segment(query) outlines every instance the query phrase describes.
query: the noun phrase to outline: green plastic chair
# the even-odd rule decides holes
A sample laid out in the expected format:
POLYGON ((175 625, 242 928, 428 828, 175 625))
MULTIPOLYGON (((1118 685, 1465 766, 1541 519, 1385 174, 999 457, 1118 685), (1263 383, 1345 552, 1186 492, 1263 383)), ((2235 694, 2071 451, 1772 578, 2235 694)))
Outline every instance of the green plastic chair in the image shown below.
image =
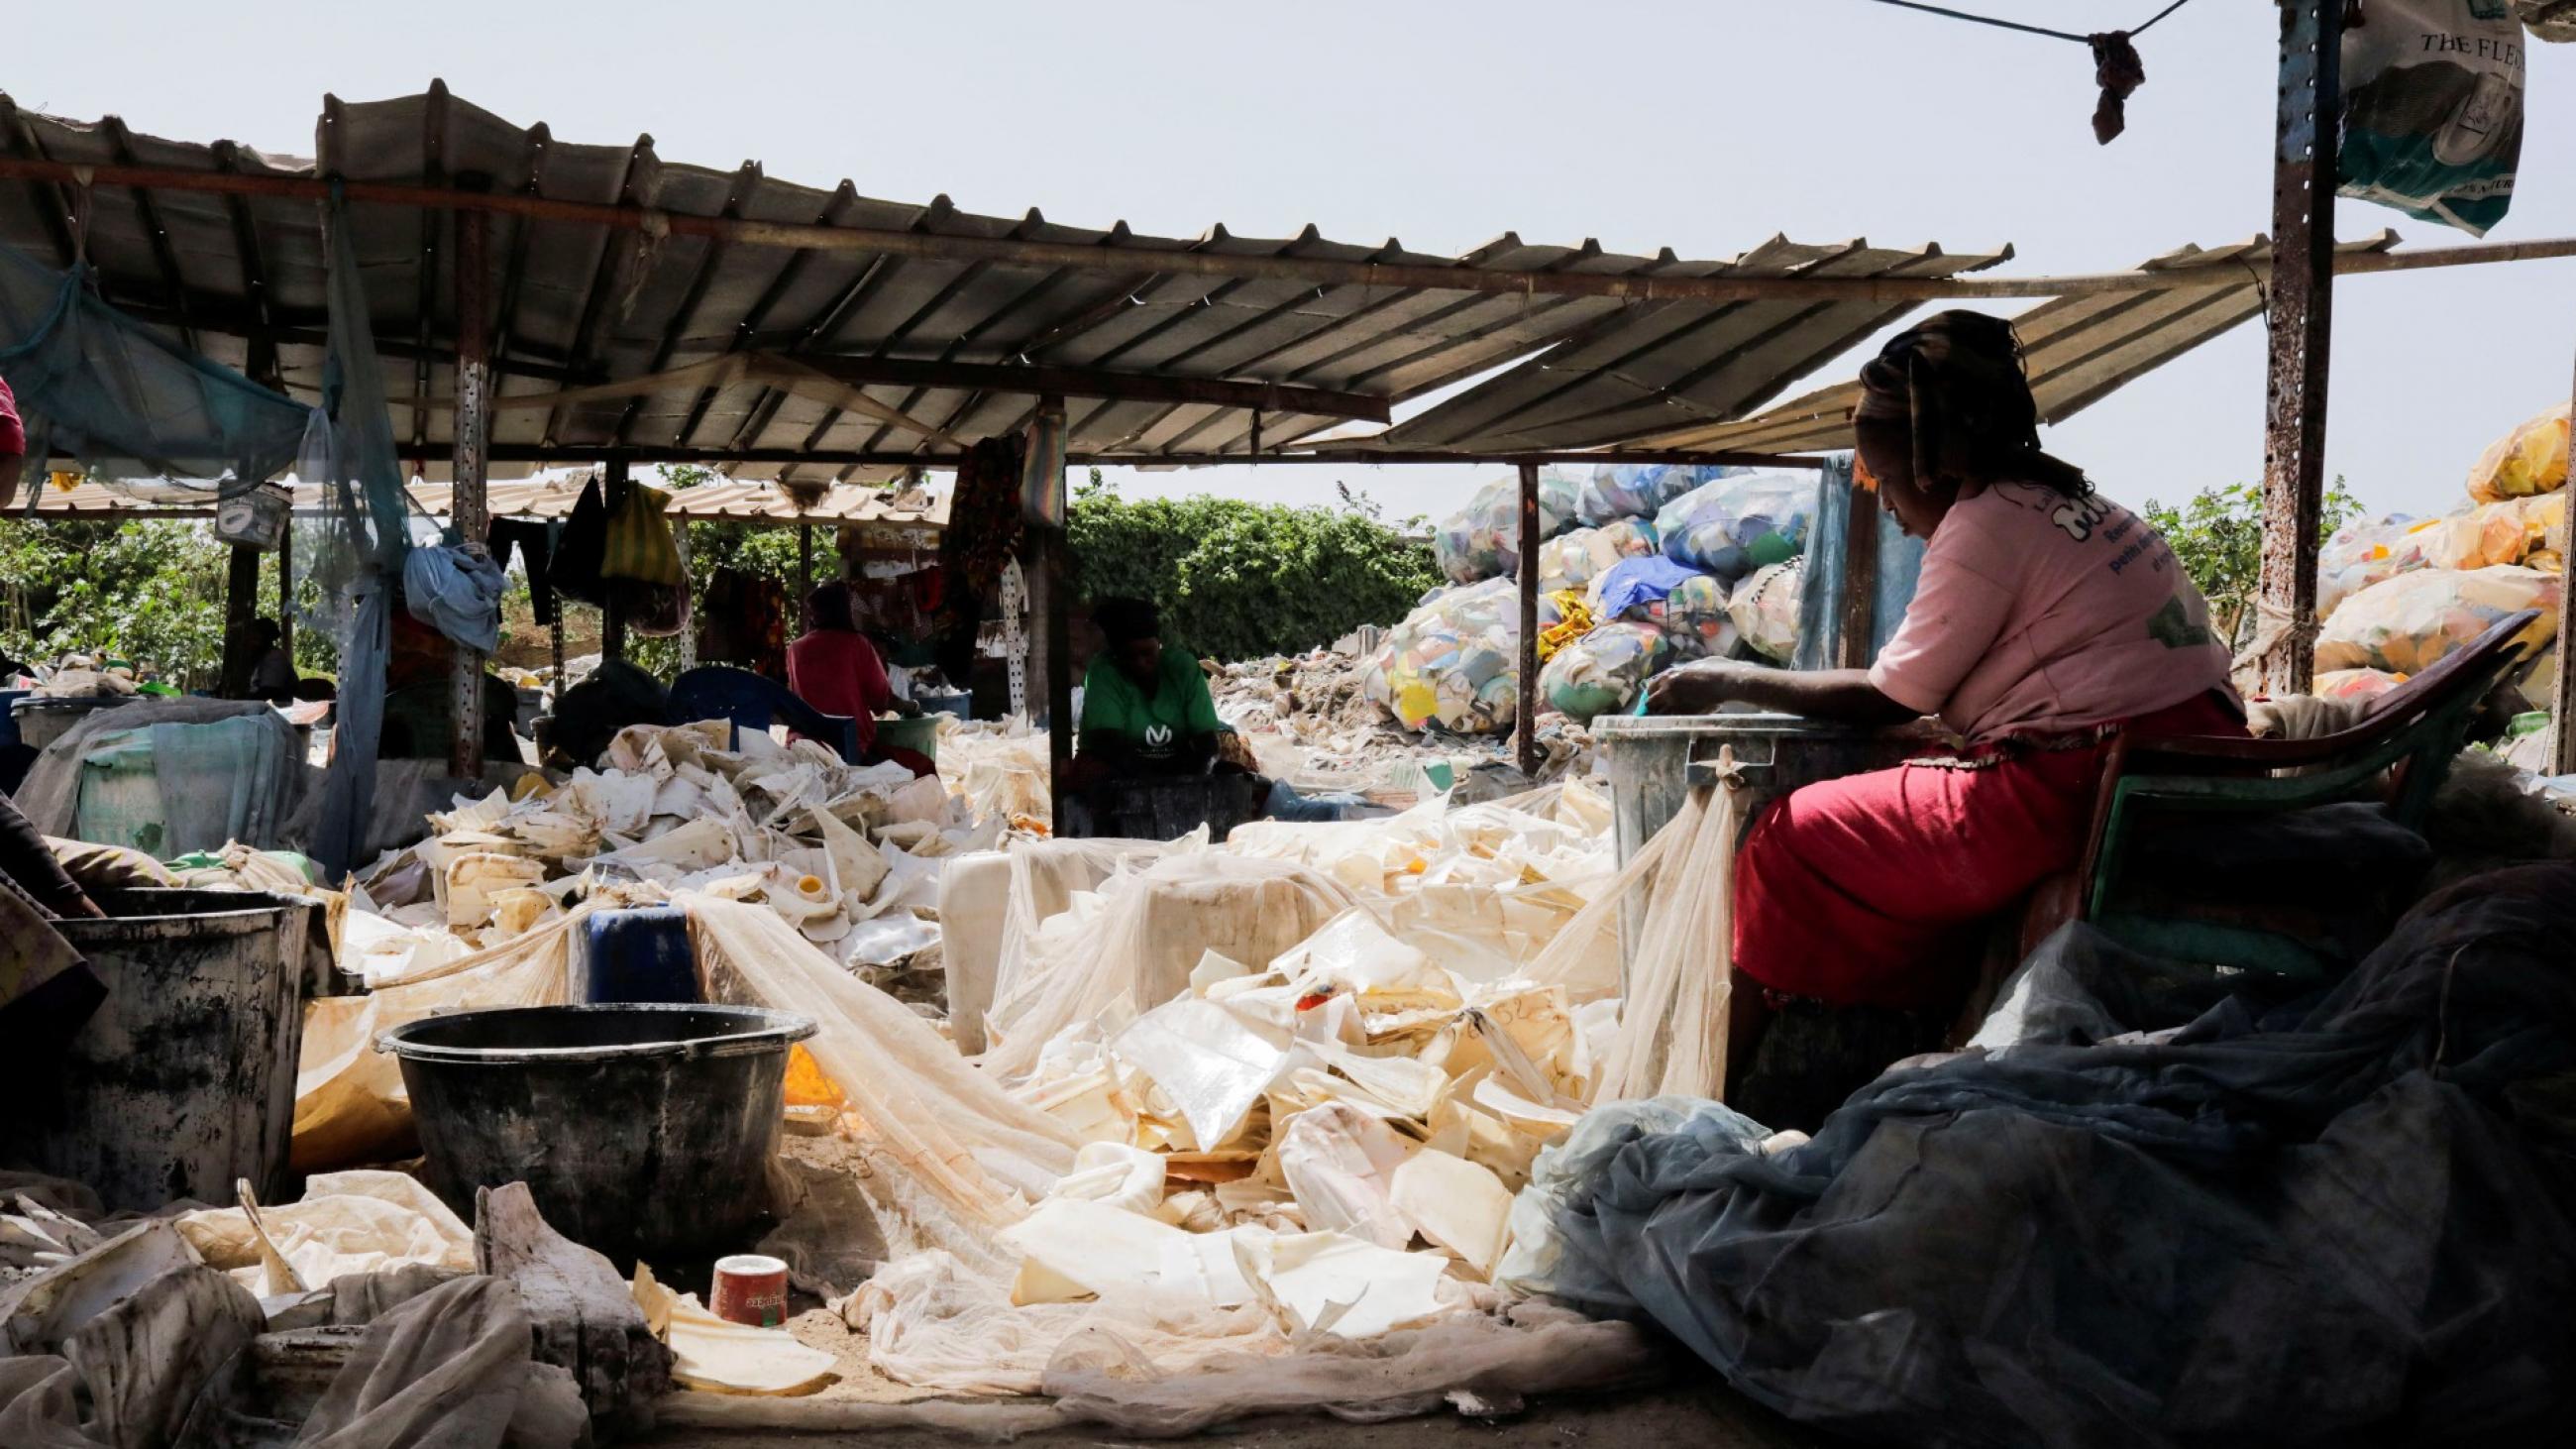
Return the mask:
POLYGON ((2377 799, 2397 824, 2420 829, 2484 698, 2524 656, 2521 637, 2541 618, 2538 610, 2527 610, 2498 621, 2474 641, 2379 698, 2357 724, 2338 733, 2302 740, 2196 737, 2114 742, 2105 770, 2088 849, 2078 875, 2077 915, 2135 949, 2163 958, 2324 980, 2349 964, 2331 944, 2259 927, 2145 912, 2123 902, 2124 873, 2143 819, 2169 813, 2258 815, 2291 812, 2345 800, 2377 799))

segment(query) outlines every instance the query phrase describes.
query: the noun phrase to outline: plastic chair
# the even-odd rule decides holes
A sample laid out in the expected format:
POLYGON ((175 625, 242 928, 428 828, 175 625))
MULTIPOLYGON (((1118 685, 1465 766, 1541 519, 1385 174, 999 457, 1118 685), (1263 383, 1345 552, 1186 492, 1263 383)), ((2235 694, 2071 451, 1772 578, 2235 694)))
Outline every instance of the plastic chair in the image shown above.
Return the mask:
POLYGON ((2277 816, 2350 799, 2376 800, 2392 821, 2411 830, 2420 829, 2482 702, 2521 657, 2516 640, 2541 617, 2534 609, 2498 621, 2475 640, 2376 700, 2358 723, 2337 733, 2301 740, 2182 736, 2145 742, 2115 739, 2103 776, 2090 841, 2075 882, 2081 888, 2072 912, 2135 949, 2163 957, 2313 979, 2324 978, 2347 962, 2315 940, 2257 926, 2140 909, 2123 890, 2142 824, 2159 816, 2226 814, 2242 817, 2277 816))
POLYGON ((783 724, 796 733, 832 745, 846 763, 859 763, 861 755, 856 718, 822 713, 774 680, 741 669, 709 665, 684 672, 673 682, 668 694, 666 720, 674 725, 723 718, 733 724, 736 744, 743 728, 764 732, 774 723, 783 724))

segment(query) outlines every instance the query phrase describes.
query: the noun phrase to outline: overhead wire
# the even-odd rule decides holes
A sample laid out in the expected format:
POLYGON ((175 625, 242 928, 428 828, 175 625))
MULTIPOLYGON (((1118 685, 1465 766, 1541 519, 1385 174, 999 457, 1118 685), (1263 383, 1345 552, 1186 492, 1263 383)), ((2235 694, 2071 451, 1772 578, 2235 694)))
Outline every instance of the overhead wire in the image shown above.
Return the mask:
MULTIPOLYGON (((1981 25, 2089 45, 2094 38, 2090 35, 2066 31, 1925 3, 1921 0, 1873 0, 1876 3, 1928 13, 1981 25)), ((2139 25, 2124 32, 2133 38, 2143 33, 2190 1, 2172 0, 2164 8, 2139 25)))

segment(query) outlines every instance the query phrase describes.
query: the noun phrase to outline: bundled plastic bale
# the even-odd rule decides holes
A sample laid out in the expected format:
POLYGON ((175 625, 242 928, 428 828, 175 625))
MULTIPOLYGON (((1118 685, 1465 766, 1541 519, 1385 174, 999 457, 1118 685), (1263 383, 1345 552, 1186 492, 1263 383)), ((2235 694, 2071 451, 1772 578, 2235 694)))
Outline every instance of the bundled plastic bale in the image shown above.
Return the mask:
POLYGON ((1601 526, 1578 529, 1543 543, 1539 554, 1541 590, 1551 593, 1584 587, 1625 559, 1655 554, 1660 546, 1652 523, 1640 519, 1622 518, 1601 526))
POLYGON ((1558 652, 1540 673, 1540 689, 1551 706, 1574 719, 1587 721, 1598 715, 1624 712, 1650 677, 1675 659, 1675 648, 1664 630, 1653 622, 1613 621, 1598 627, 1558 652))
MULTIPOLYGON (((1389 639, 1392 655, 1388 671, 1390 710, 1406 728, 1420 730, 1435 724, 1459 733, 1495 733, 1510 730, 1515 717, 1518 681, 1518 604, 1516 583, 1508 579, 1491 579, 1455 590, 1408 618, 1389 639)), ((1552 627, 1561 617, 1553 601, 1541 597, 1539 627, 1552 627)))
POLYGON ((2563 641, 2553 639, 2549 646, 2513 677, 2513 684, 2529 709, 2540 711, 2554 710, 2563 641))
POLYGON ((2422 554, 2409 541, 2410 535, 2430 522, 2399 513, 2378 518, 2351 522, 2338 529, 2320 549, 2317 612, 2320 621, 2330 616, 2344 599, 2380 581, 2423 566, 2422 554))
POLYGON ((2427 568, 2462 570, 2526 562, 2531 554, 2565 538, 2566 494, 2562 491, 2539 496, 2514 498, 2478 505, 2416 527, 2407 540, 2427 568))
POLYGON ((2363 668, 2320 672, 2313 679, 2312 694, 2321 699, 2362 700, 2375 698, 2392 690, 2404 682, 2406 676, 2372 668, 2363 668))
POLYGON ((1709 657, 1722 658, 1733 652, 1739 636, 1730 608, 1730 594, 1725 584, 1712 575, 1698 575, 1679 584, 1662 600, 1660 624, 1678 659, 1709 657))
POLYGON ((1584 481, 1579 494, 1578 513, 1584 524, 1598 526, 1622 518, 1653 519, 1666 504, 1709 482, 1746 471, 1740 468, 1720 465, 1603 465, 1598 465, 1584 481))
POLYGON ((2404 675, 2416 674, 2480 635, 2497 620, 2524 609, 2539 609, 2541 614, 2519 642, 2535 648, 2555 636, 2560 577, 2522 566, 2501 565, 2466 571, 2419 570, 2380 582, 2349 598, 2324 625, 2315 649, 2315 668, 2321 672, 2368 668, 2404 675))
POLYGON ((2542 494, 2565 488, 2569 477, 2570 435, 2569 404, 2562 402, 2523 423, 2488 447, 2468 473, 2467 490, 2472 499, 2482 503, 2542 494))
POLYGON ((1731 581, 1801 554, 1817 507, 1819 484, 1816 474, 1748 473, 1711 482, 1669 503, 1656 517, 1655 528, 1668 558, 1731 581))
MULTIPOLYGON (((1519 481, 1513 476, 1490 483, 1477 492, 1465 509, 1437 524, 1433 540, 1436 559, 1444 575, 1459 585, 1517 574, 1519 538, 1519 481)), ((1572 476, 1545 468, 1539 475, 1539 505, 1542 537, 1554 537, 1577 522, 1576 506, 1580 485, 1572 476)))
POLYGON ((1755 652, 1776 662, 1787 663, 1796 651, 1804 574, 1797 559, 1761 568, 1732 591, 1727 608, 1737 633, 1755 652))

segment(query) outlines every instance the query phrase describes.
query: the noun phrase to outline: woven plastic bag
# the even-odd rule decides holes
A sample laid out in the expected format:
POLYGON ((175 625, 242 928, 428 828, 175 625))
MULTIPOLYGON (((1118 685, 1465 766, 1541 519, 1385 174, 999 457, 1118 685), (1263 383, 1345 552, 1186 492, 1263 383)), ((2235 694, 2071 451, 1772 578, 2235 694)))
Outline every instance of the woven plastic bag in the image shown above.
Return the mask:
POLYGON ((1614 621, 1601 625, 1557 653, 1541 672, 1539 686, 1550 706, 1581 722, 1627 709, 1647 680, 1672 660, 1675 648, 1662 627, 1650 621, 1614 621))
POLYGON ((1757 653, 1776 662, 1787 663, 1794 655, 1798 641, 1803 575, 1799 560, 1767 566, 1750 576, 1732 591, 1727 607, 1741 640, 1757 653))
POLYGON ((1626 558, 1655 554, 1659 546, 1653 524, 1640 519, 1622 518, 1601 526, 1578 529, 1542 543, 1539 553, 1541 590, 1548 593, 1582 588, 1626 558))
MULTIPOLYGON (((1450 591, 1399 624, 1389 639, 1388 691, 1391 714, 1408 729, 1420 730, 1435 725, 1459 733, 1503 733, 1512 727, 1517 709, 1518 669, 1518 596, 1513 580, 1496 578, 1450 591)), ((1552 600, 1539 600, 1539 627, 1551 628, 1562 618, 1552 600)))
POLYGON ((2523 609, 2539 609, 2540 615, 2520 641, 2526 648, 2544 645, 2555 633, 2560 576, 2521 566, 2501 565, 2467 571, 2419 570, 2380 582, 2346 600, 2321 630, 2314 657, 2318 672, 2370 668, 2406 675, 2418 674, 2452 651, 2472 641, 2497 620, 2523 609))
POLYGON ((1674 648, 1674 659, 1723 658, 1733 652, 1739 636, 1730 608, 1730 592, 1724 583, 1711 575, 1701 575, 1680 583, 1662 602, 1659 623, 1674 648))
POLYGON ((1585 525, 1600 526, 1621 518, 1653 519, 1667 503, 1709 482, 1746 471, 1740 468, 1716 465, 1597 465, 1581 486, 1577 512, 1585 525))
POLYGON ((2345 131, 2339 148, 2339 194, 2376 202, 2480 236, 2503 219, 2512 201, 2524 128, 2525 38, 2520 24, 2502 0, 2370 0, 2366 23, 2345 28, 2341 52, 2345 131))
POLYGON ((1802 553, 1816 510, 1819 486, 1815 474, 1753 473, 1716 480, 1676 499, 1659 512, 1654 524, 1668 558, 1734 580, 1802 553))
POLYGON ((2482 502, 2541 494, 2566 487, 2569 475, 2570 442, 2569 403, 2562 402, 2530 418, 2488 446, 2468 473, 2467 490, 2472 499, 2482 502))
MULTIPOLYGON (((1439 522, 1433 540, 1436 559, 1444 575, 1460 585, 1517 573, 1519 538, 1519 478, 1507 476, 1479 489, 1465 509, 1439 522)), ((1541 538, 1552 537, 1574 526, 1580 484, 1574 476, 1551 469, 1542 469, 1538 478, 1541 538)))

